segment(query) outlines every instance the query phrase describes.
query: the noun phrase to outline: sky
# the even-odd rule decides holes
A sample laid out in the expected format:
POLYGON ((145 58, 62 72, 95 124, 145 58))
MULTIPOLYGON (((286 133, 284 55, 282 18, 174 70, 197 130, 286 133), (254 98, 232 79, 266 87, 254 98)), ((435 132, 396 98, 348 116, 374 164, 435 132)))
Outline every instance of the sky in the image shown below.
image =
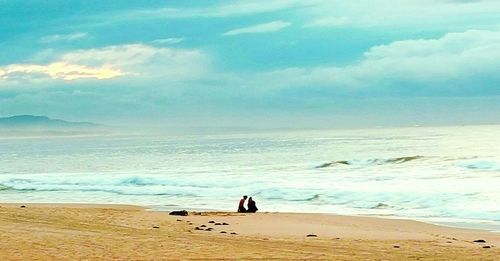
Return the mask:
POLYGON ((337 0, 272 0, 218 1, 156 0, 134 1, 110 0, 63 1, 29 0, 0 0, 0 116, 23 114, 45 115, 54 118, 129 126, 295 128, 326 128, 500 123, 500 1, 492 0, 361 0, 357 1, 337 0))

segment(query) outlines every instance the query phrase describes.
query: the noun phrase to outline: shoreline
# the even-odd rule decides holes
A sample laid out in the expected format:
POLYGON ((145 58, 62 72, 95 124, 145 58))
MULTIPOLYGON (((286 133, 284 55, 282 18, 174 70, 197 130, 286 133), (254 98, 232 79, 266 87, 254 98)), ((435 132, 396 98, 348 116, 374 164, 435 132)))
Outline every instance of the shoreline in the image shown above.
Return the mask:
MULTIPOLYGON (((388 215, 362 214, 342 214, 322 212, 299 212, 289 211, 279 212, 281 211, 265 212, 260 211, 257 213, 276 214, 293 214, 316 215, 326 215, 348 217, 361 217, 394 220, 403 220, 419 222, 426 224, 449 228, 484 231, 490 233, 496 233, 500 234, 500 224, 492 225, 484 225, 484 223, 488 223, 492 221, 482 220, 473 220, 477 222, 457 221, 433 221, 426 218, 415 218, 402 216, 388 215)), ((40 202, 42 203, 10 202, 4 203, 0 202, 0 206, 5 205, 17 206, 18 205, 28 205, 48 207, 65 207, 63 206, 78 208, 113 208, 122 209, 127 208, 138 209, 142 209, 146 211, 157 212, 164 212, 162 213, 178 210, 186 210, 189 212, 210 212, 232 213, 232 210, 204 208, 206 209, 175 206, 154 206, 116 203, 111 204, 95 203, 62 203, 40 202)))
POLYGON ((454 259, 460 260, 473 258, 491 260, 500 255, 500 234, 481 230, 453 228, 429 224, 413 220, 373 217, 347 216, 328 214, 290 213, 259 213, 255 214, 217 211, 201 212, 191 211, 188 216, 172 216, 167 213, 138 206, 96 204, 58 204, 0 203, 0 235, 6 239, 0 242, 2 260, 23 259, 41 259, 94 258, 107 260, 114 259, 186 259, 195 258, 218 259, 248 259, 252 258, 275 259, 335 259, 348 260, 371 259, 412 260, 454 259), (485 240, 483 244, 474 240, 485 240))

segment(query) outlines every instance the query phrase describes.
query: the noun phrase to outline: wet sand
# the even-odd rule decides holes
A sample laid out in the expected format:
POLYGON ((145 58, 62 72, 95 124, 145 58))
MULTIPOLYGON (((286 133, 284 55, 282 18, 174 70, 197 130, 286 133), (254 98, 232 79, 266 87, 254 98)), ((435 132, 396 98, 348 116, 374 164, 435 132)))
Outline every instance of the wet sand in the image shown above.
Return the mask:
POLYGON ((140 207, 116 205, 32 204, 24 204, 26 208, 21 208, 21 204, 0 204, 0 260, 73 260, 77 259, 108 260, 124 259, 145 260, 222 259, 292 259, 361 260, 496 260, 500 254, 500 234, 477 230, 470 230, 444 227, 408 220, 314 214, 267 213, 247 214, 216 212, 191 212, 188 217, 170 216, 164 212, 149 211, 140 207), (480 239, 487 243, 474 243, 480 239))

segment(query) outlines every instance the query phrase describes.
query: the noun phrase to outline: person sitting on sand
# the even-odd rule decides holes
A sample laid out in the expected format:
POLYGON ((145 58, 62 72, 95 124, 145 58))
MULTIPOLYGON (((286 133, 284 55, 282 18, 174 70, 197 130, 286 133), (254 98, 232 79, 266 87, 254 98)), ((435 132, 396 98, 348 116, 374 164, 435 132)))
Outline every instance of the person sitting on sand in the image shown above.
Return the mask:
POLYGON ((246 194, 239 202, 238 211, 239 213, 243 213, 247 212, 247 211, 244 206, 244 204, 247 198, 246 194))
POLYGON ((253 197, 249 197, 247 207, 247 212, 251 213, 255 213, 258 211, 258 207, 257 209, 255 201, 251 198, 253 197))

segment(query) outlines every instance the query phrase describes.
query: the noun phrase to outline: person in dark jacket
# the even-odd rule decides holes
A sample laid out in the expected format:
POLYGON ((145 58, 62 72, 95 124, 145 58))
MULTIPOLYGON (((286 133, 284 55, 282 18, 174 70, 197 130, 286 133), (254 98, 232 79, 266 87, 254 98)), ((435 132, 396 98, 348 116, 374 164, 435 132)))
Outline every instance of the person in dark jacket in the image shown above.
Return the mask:
POLYGON ((258 211, 258 207, 257 209, 255 201, 252 198, 251 196, 248 200, 247 209, 248 207, 247 212, 252 213, 254 213, 258 211))
POLYGON ((246 194, 242 199, 240 199, 238 207, 238 211, 239 213, 243 213, 247 212, 247 211, 244 206, 244 204, 247 198, 246 194))

